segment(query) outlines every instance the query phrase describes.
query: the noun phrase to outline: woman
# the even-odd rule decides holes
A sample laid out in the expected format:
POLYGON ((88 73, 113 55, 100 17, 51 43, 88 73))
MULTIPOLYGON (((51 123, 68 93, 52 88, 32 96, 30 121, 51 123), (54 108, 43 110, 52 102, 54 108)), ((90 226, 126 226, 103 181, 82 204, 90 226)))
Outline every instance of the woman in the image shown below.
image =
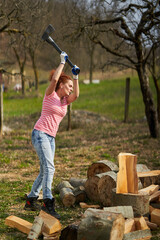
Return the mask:
POLYGON ((40 210, 40 206, 36 203, 41 189, 43 190, 43 201, 44 203, 41 209, 55 217, 60 218, 59 214, 55 210, 54 204, 55 200, 52 195, 52 191, 51 190, 54 172, 55 170, 54 165, 55 143, 55 139, 58 128, 60 123, 66 114, 67 112, 67 106, 71 103, 76 100, 79 95, 79 90, 78 75, 76 74, 76 70, 79 69, 76 65, 72 68, 73 78, 73 82, 71 77, 63 73, 62 71, 68 57, 66 53, 62 52, 60 56, 61 60, 60 64, 56 70, 51 72, 50 79, 50 83, 47 89, 44 97, 41 115, 39 119, 36 123, 33 130, 32 135, 32 142, 40 160, 40 172, 38 176, 34 182, 30 193, 27 197, 27 200, 24 209, 33 211, 40 210))

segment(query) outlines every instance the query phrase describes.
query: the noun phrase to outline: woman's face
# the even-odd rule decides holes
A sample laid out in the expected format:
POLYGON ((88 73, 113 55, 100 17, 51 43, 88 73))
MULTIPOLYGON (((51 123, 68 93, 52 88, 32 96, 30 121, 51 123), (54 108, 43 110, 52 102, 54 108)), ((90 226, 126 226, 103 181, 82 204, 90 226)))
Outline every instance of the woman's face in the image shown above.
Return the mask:
POLYGON ((72 80, 68 80, 67 82, 63 84, 62 82, 62 87, 63 95, 65 96, 69 96, 73 90, 73 81, 72 80))

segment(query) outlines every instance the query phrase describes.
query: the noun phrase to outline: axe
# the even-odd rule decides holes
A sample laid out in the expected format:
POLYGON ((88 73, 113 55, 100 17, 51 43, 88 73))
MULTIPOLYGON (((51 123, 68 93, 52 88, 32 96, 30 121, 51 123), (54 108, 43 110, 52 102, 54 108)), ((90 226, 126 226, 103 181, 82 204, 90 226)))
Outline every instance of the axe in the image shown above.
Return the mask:
MULTIPOLYGON (((62 50, 60 48, 55 42, 50 35, 53 31, 54 33, 54 29, 52 25, 50 23, 49 25, 45 31, 42 36, 42 39, 50 44, 56 49, 59 54, 61 54, 62 50)), ((75 66, 69 59, 69 58, 65 61, 73 68, 75 66)), ((78 67, 76 70, 77 75, 78 73, 79 75, 80 70, 78 67)))

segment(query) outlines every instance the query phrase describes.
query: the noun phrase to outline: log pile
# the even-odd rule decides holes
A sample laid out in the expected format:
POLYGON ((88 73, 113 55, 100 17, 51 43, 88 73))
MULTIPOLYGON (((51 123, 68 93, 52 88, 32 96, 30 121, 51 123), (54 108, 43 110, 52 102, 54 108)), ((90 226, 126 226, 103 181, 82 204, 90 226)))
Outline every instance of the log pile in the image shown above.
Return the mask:
POLYGON ((82 218, 79 222, 73 223, 61 230, 61 226, 60 221, 42 211, 40 212, 39 216, 35 217, 33 224, 26 221, 15 216, 6 217, 6 224, 11 227, 13 227, 28 235, 27 240, 36 239, 42 235, 44 240, 95 240, 99 239, 120 240, 132 240, 151 239, 152 236, 151 231, 160 227, 160 170, 152 171, 142 164, 137 164, 137 156, 129 153, 120 153, 118 156, 119 166, 107 160, 98 161, 89 166, 87 173, 87 179, 80 179, 72 178, 68 181, 61 182, 56 188, 56 190, 60 195, 61 200, 64 206, 69 207, 78 203, 82 209, 87 209, 84 213, 82 218), (90 204, 85 203, 86 195, 92 203, 90 204))

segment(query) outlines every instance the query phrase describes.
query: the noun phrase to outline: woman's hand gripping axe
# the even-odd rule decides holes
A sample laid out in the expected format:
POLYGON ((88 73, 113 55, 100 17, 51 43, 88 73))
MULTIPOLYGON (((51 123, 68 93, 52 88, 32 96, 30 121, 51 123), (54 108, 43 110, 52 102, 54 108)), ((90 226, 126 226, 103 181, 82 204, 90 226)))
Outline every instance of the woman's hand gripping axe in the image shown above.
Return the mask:
MULTIPOLYGON (((62 50, 60 48, 55 42, 50 35, 53 31, 54 33, 54 29, 52 25, 50 23, 49 25, 45 31, 42 36, 42 39, 50 44, 56 49, 59 54, 61 54, 62 50)), ((73 69, 75 65, 69 60, 69 57, 66 62, 67 62, 73 69)), ((79 74, 80 70, 79 68, 76 68, 76 74, 79 74)))

